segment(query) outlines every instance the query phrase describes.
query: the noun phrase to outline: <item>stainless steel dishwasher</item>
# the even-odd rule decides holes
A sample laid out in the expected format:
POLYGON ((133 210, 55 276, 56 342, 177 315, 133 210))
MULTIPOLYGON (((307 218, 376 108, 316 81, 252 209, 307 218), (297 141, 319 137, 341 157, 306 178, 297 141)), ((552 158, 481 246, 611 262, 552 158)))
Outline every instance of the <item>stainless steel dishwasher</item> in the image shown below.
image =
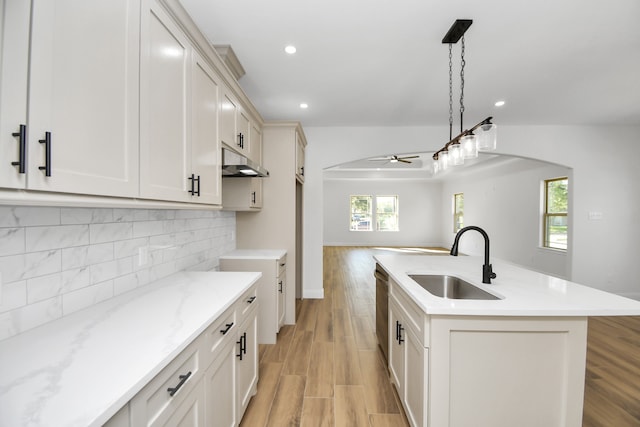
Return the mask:
POLYGON ((376 332, 378 343, 386 360, 388 360, 388 348, 389 344, 388 339, 388 282, 389 278, 387 272, 378 264, 376 264, 375 276, 376 282, 376 332))

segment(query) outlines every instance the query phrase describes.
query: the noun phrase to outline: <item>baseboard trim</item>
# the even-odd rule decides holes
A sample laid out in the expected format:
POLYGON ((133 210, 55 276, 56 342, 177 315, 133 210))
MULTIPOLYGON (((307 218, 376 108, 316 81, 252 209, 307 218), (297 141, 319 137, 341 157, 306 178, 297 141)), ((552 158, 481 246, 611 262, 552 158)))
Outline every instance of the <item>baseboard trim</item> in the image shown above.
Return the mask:
POLYGON ((307 289, 303 290, 303 299, 324 299, 324 289, 322 288, 320 289, 307 289))

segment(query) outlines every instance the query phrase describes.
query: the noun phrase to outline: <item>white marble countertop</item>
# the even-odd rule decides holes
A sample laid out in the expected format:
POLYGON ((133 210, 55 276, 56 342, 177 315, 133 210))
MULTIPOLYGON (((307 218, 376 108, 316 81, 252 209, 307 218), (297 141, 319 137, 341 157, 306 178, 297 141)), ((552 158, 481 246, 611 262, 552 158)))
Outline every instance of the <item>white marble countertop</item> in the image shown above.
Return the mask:
POLYGON ((181 272, 40 327, 0 342, 0 426, 101 426, 123 406, 259 278, 262 274, 247 272, 181 272))
POLYGON ((493 270, 498 276, 489 284, 482 284, 482 266, 484 262, 482 257, 467 257, 408 255, 378 255, 374 257, 397 283, 412 296, 414 300, 427 314, 442 315, 524 316, 589 316, 640 315, 640 302, 519 267, 504 261, 491 259, 493 270), (408 277, 408 274, 446 274, 458 277, 477 286, 486 291, 502 298, 498 300, 455 300, 433 296, 408 277))
POLYGON ((272 259, 276 260, 281 258, 286 255, 286 250, 282 249, 237 249, 220 256, 220 259, 272 259))

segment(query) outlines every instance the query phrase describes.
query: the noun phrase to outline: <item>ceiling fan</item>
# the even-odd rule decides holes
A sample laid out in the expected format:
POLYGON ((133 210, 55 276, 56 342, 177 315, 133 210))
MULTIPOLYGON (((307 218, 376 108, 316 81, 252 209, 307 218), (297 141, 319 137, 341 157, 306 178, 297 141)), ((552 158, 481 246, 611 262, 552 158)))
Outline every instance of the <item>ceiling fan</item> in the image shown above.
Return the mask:
POLYGON ((390 155, 390 156, 381 157, 368 159, 370 161, 384 161, 387 163, 395 163, 399 162, 406 163, 412 163, 412 161, 407 159, 413 159, 421 157, 417 155, 407 156, 390 155))

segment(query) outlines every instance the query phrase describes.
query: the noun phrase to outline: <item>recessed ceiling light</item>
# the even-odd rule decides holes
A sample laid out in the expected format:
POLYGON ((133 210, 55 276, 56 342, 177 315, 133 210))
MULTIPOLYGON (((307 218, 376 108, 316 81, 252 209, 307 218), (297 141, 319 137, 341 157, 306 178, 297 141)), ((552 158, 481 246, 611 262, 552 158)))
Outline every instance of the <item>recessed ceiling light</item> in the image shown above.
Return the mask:
POLYGON ((501 100, 494 103, 496 104, 493 104, 497 107, 501 107, 505 105, 505 101, 501 100))
POLYGON ((301 109, 306 109, 308 108, 308 104, 306 103, 301 103, 300 106, 301 109))
POLYGON ((297 50, 295 46, 291 45, 289 45, 284 48, 285 52, 289 54, 293 54, 296 53, 297 50))

